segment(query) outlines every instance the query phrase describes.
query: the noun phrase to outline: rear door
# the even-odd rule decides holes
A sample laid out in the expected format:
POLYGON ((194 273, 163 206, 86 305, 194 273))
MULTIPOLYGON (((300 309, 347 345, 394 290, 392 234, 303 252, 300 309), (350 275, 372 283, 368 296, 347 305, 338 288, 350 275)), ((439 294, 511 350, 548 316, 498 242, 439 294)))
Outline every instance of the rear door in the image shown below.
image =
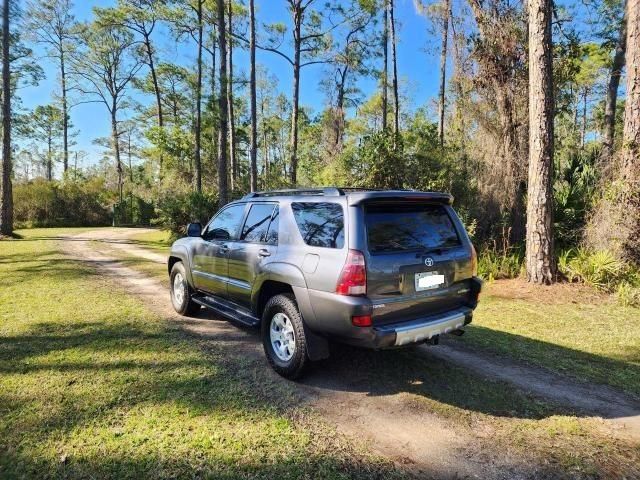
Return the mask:
POLYGON ((374 302, 374 323, 381 324, 414 319, 446 311, 462 306, 468 298, 468 287, 464 281, 470 279, 471 256, 464 232, 457 225, 453 210, 446 205, 425 203, 395 202, 391 203, 370 203, 364 205, 367 251, 367 294, 374 302))

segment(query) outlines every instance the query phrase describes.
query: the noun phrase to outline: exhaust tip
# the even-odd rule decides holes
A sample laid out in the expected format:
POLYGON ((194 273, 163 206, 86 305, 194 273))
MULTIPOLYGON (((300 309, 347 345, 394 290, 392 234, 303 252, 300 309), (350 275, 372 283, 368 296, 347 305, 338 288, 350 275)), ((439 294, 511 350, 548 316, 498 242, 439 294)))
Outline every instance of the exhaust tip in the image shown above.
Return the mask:
POLYGON ((450 332, 449 333, 456 336, 460 337, 460 336, 464 335, 465 331, 465 330, 460 329, 456 329, 450 332))

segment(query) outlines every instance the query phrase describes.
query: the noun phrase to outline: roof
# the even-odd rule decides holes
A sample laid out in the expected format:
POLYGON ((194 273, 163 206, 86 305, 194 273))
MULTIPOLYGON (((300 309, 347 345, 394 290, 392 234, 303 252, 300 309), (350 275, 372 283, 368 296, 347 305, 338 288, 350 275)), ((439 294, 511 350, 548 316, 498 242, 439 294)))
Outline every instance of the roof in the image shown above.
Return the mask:
POLYGON ((414 201, 428 201, 452 205, 454 199, 450 194, 441 192, 427 192, 412 190, 390 190, 343 187, 321 187, 319 188, 311 188, 289 189, 254 192, 245 195, 242 200, 250 200, 267 197, 314 196, 322 196, 326 197, 337 196, 346 196, 350 205, 356 205, 366 201, 384 200, 387 201, 405 201, 409 200, 414 201))

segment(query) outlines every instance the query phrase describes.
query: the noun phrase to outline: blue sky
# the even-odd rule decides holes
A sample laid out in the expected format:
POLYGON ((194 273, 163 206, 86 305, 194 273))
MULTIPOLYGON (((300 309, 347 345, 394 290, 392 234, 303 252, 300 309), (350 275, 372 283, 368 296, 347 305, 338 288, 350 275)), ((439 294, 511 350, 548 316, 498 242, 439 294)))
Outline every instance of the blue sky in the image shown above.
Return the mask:
MULTIPOLYGON (((437 71, 440 40, 430 35, 428 21, 415 13, 413 0, 397 0, 396 15, 398 26, 398 65, 400 78, 405 81, 413 109, 421 106, 437 95, 437 71)), ((97 103, 77 105, 71 111, 71 119, 79 134, 76 139, 77 145, 72 149, 90 152, 83 166, 99 161, 102 155, 102 148, 93 144, 95 138, 108 136, 110 131, 108 114, 104 105, 97 103)), ((52 102, 52 93, 58 90, 57 66, 44 57, 39 60, 45 71, 46 77, 38 86, 24 88, 20 93, 24 108, 29 109, 52 102)), ((310 107, 317 112, 323 107, 324 95, 319 89, 318 80, 322 76, 323 66, 310 66, 302 69, 301 88, 301 104, 310 107)), ((257 61, 278 78, 279 89, 288 96, 291 90, 291 66, 284 60, 271 52, 257 51, 257 61)), ((161 46, 161 56, 185 64, 195 64, 195 45, 189 42, 176 48, 166 29, 158 30, 156 40, 161 46)), ((257 0, 257 20, 262 23, 289 22, 284 0, 257 0)), ((94 1, 75 1, 75 15, 80 20, 91 20, 92 8, 96 6, 103 7, 113 5, 116 0, 98 0, 94 1)), ((248 55, 243 51, 236 50, 234 59, 236 71, 240 73, 248 71, 248 55)), ((149 103, 154 100, 133 90, 129 91, 138 101, 149 103)), ((361 81, 361 89, 375 89, 375 81, 361 81)), ((36 55, 41 56, 43 52, 35 46, 36 55)))
MULTIPOLYGON (((429 21, 416 13, 413 0, 396 0, 396 12, 398 43, 398 69, 402 87, 410 102, 407 108, 415 109, 425 105, 432 106, 438 87, 438 73, 440 42, 439 35, 435 35, 429 21)), ((110 131, 108 114, 104 105, 97 103, 76 106, 71 112, 71 119, 79 134, 76 139, 77 145, 71 149, 89 152, 83 166, 97 162, 102 156, 102 148, 93 144, 93 139, 108 136, 110 131)), ((45 70, 46 78, 38 86, 25 88, 20 93, 25 110, 51 102, 53 93, 58 89, 57 66, 44 57, 38 60, 45 70)), ((317 112, 323 107, 324 95, 319 88, 319 81, 323 72, 323 66, 308 66, 301 71, 301 104, 317 112)), ((193 42, 176 46, 166 28, 158 30, 155 40, 160 48, 160 57, 184 64, 194 64, 196 51, 193 42)), ((258 50, 256 60, 278 79, 280 91, 289 96, 291 89, 291 66, 276 54, 258 50)), ((256 0, 257 16, 260 23, 289 22, 289 15, 284 0, 256 0)), ((93 6, 106 7, 114 4, 116 0, 76 1, 75 14, 79 20, 91 20, 93 6)), ((248 54, 236 48, 234 60, 237 75, 248 71, 248 54)), ((368 95, 376 86, 375 80, 362 80, 359 86, 368 95)), ((154 99, 130 88, 131 95, 140 102, 151 103, 154 99)), ((567 6, 575 6, 572 2, 561 1, 567 6)), ((36 47, 36 55, 42 55, 40 49, 36 47)), ((121 119, 127 116, 126 111, 121 119)))

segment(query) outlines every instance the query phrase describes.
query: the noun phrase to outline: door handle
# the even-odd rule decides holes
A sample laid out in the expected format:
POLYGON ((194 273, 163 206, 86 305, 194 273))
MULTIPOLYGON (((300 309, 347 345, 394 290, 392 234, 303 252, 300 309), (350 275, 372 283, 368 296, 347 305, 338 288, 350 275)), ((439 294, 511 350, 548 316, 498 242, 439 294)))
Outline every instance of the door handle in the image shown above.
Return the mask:
POLYGON ((260 249, 258 252, 258 256, 261 257, 268 257, 272 254, 266 249, 260 249))
POLYGON ((223 254, 228 252, 229 251, 229 247, 226 245, 221 245, 218 252, 223 254))

